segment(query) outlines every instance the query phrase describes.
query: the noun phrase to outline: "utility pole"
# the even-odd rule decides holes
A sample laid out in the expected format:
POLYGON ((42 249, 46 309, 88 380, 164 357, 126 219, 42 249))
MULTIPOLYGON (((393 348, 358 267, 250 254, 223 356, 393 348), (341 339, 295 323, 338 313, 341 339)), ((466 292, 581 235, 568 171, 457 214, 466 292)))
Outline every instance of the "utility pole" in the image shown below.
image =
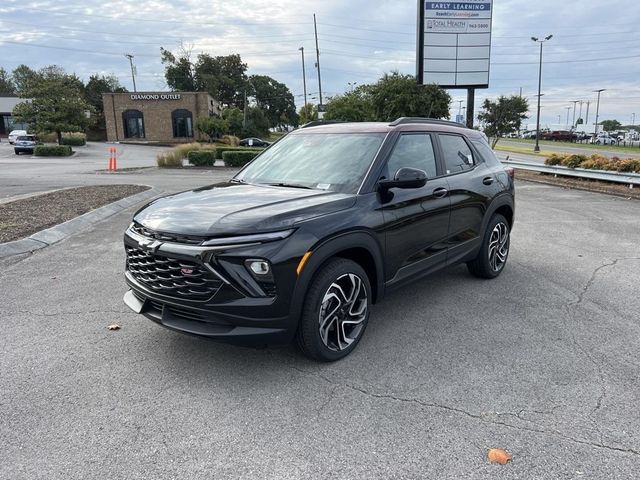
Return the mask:
POLYGON ((595 91, 593 91, 598 93, 597 100, 596 118, 595 127, 595 135, 597 138, 599 124, 598 126, 599 118, 599 108, 600 98, 601 92, 605 91, 607 89, 600 89, 595 91))
POLYGON ((569 123, 569 113, 571 109, 571 106, 567 107, 565 107, 567 110, 567 115, 566 124, 568 127, 569 123))
POLYGON ((137 92, 135 78, 133 62, 134 55, 130 54, 125 54, 124 56, 129 59, 131 71, 132 78, 133 84, 133 88, 134 92, 137 92))
POLYGON ((313 14, 314 20, 315 43, 316 45, 316 64, 318 77, 319 95, 319 102, 321 106, 323 105, 322 90, 321 81, 320 56, 319 48, 318 43, 318 38, 316 18, 316 13, 313 14))
POLYGON ((632 113, 632 121, 631 125, 634 126, 635 122, 635 118, 636 114, 634 113, 632 113))
MULTIPOLYGON (((583 103, 584 103, 581 99, 580 102, 579 119, 582 119, 582 113, 583 103)), ((583 120, 583 126, 584 124, 584 118, 583 120)))
POLYGON ((536 135, 536 143, 534 148, 534 152, 540 152, 539 142, 540 120, 541 96, 542 96, 541 91, 542 67, 543 51, 543 43, 551 39, 554 35, 549 35, 541 40, 536 37, 531 37, 532 40, 540 44, 539 63, 539 72, 538 95, 537 112, 536 135))
POLYGON ((301 51, 302 61, 303 84, 304 94, 304 104, 306 108, 307 102, 307 96, 306 79, 305 64, 304 51, 304 47, 300 47, 298 51, 301 51))
POLYGON ((558 115, 558 125, 562 124, 561 123, 561 115, 558 115))

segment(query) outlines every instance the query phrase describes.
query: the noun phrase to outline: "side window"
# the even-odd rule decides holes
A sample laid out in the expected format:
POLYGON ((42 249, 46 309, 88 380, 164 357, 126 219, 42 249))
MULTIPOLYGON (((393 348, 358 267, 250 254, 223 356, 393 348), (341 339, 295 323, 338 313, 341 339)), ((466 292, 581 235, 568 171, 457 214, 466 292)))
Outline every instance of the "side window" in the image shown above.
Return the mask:
POLYGON ((405 167, 409 167, 426 171, 428 178, 437 177, 435 154, 430 134, 403 134, 399 138, 387 163, 387 172, 388 178, 392 178, 399 169, 405 167))
POLYGON ((472 169, 475 166, 472 152, 471 150, 465 141, 461 136, 454 135, 440 134, 439 138, 444 157, 446 174, 453 174, 472 169))

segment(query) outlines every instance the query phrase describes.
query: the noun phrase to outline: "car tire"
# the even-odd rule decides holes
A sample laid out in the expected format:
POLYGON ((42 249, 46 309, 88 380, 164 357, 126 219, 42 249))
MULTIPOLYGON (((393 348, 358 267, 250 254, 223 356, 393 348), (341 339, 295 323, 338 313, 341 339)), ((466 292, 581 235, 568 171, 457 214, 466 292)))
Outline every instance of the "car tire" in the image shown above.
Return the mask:
POLYGON ((298 346, 304 355, 319 361, 332 362, 345 357, 354 350, 362 337, 368 323, 371 300, 371 287, 367 274, 359 264, 348 259, 334 258, 324 265, 316 274, 310 285, 306 294, 296 338, 298 346))
POLYGON ((15 149, 14 148, 14 152, 16 155, 20 155, 21 152, 19 150, 15 149))
POLYGON ((509 223, 503 215, 495 213, 489 222, 485 231, 483 241, 479 252, 475 259, 467 263, 468 270, 473 275, 480 278, 489 279, 495 278, 501 274, 507 261, 510 247, 510 228, 509 223))

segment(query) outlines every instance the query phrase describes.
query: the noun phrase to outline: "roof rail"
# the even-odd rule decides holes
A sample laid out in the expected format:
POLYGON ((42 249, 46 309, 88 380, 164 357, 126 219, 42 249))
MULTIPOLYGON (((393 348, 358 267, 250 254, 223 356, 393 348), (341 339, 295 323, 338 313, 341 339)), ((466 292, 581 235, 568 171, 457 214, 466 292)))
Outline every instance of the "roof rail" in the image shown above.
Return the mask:
POLYGON ((396 126, 406 124, 420 123, 427 124, 434 124, 454 126, 466 128, 466 125, 451 121, 446 120, 436 119, 421 117, 401 117, 389 124, 391 126, 396 126))
POLYGON ((344 121, 340 120, 316 120, 309 122, 299 127, 302 129, 318 126, 334 124, 339 123, 344 123, 344 121))

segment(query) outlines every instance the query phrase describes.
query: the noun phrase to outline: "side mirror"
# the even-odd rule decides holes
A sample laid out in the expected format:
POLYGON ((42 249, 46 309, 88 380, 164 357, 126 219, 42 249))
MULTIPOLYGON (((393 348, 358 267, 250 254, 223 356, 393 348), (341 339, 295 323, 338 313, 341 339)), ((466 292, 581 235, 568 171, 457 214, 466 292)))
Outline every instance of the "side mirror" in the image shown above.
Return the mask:
POLYGON ((387 190, 392 188, 409 189, 422 188, 427 182, 427 175, 425 171, 419 169, 404 167, 398 170, 395 175, 393 180, 382 180, 378 182, 378 187, 384 190, 387 190))

